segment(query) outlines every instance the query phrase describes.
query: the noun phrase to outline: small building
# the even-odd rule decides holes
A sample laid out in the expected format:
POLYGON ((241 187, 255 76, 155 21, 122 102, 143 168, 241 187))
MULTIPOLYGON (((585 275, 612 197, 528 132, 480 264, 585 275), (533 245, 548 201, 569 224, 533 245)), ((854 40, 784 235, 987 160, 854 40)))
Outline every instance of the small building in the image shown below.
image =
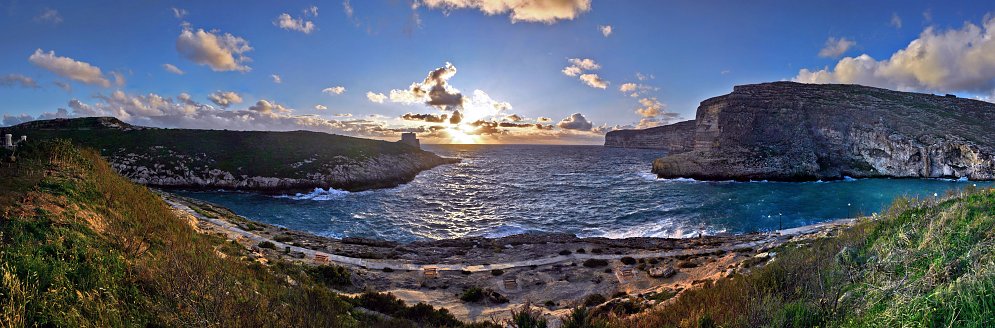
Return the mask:
POLYGON ((21 136, 19 140, 16 142, 13 141, 13 135, 11 134, 4 134, 3 143, 2 142, 2 147, 9 150, 14 150, 17 146, 19 144, 27 141, 27 136, 21 136))
POLYGON ((415 147, 420 149, 420 142, 415 133, 411 132, 405 132, 401 134, 401 139, 399 142, 415 147))

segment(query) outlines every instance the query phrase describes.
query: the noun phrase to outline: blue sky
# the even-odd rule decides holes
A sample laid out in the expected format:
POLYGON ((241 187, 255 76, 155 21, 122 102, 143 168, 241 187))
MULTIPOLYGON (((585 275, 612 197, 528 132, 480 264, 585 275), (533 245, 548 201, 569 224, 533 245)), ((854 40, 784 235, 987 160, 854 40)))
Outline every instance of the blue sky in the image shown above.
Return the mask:
POLYGON ((0 1, 0 89, 5 125, 33 118, 96 114, 117 116, 137 124, 177 127, 287 130, 300 128, 391 140, 400 131, 418 131, 436 142, 599 143, 604 132, 616 128, 643 127, 692 118, 700 100, 730 92, 733 85, 793 79, 805 82, 859 83, 910 91, 944 92, 991 100, 995 57, 969 53, 971 48, 995 47, 983 43, 995 4, 989 2, 869 1, 634 1, 536 0, 516 1, 521 6, 561 3, 560 9, 541 7, 500 8, 503 0, 350 1, 351 17, 342 1, 0 1), (237 70, 223 70, 185 55, 178 45, 184 31, 222 37, 227 33, 251 47, 237 70), (449 61, 457 72, 443 81, 447 94, 459 94, 467 102, 477 89, 489 96, 455 108, 425 105, 430 96, 415 94, 412 101, 373 103, 366 93, 389 95, 391 90, 406 91, 449 61), (964 42, 963 54, 938 52, 937 59, 903 69, 885 61, 919 38, 942 49, 964 42), (458 125, 400 119, 405 113, 453 116, 454 110, 485 123, 458 125), (79 62, 99 69, 104 82, 94 82, 70 72, 79 62), (569 76, 563 72, 572 59, 589 59, 600 67, 569 76), (307 31, 280 28, 276 22, 282 13, 314 27, 307 31), (208 98, 217 91, 233 92, 243 101, 224 107, 208 98), (843 74, 835 65, 863 63, 867 74, 843 74), (592 87, 580 80, 581 74, 596 74, 605 88, 592 87), (544 22, 511 17, 530 13, 544 22), (163 64, 175 65, 183 74, 167 72, 163 64), (340 94, 321 90, 338 86, 346 89, 340 94), (625 83, 639 84, 627 92, 618 90, 625 83), (801 70, 827 70, 821 74, 802 75, 801 70), (611 33, 605 37, 600 26, 611 26, 611 33), (55 82, 71 85, 71 92, 59 87, 55 82), (499 6, 497 12, 487 12, 487 5, 499 6), (974 40, 968 23, 978 30, 974 40), (116 84, 114 73, 124 78, 116 84))

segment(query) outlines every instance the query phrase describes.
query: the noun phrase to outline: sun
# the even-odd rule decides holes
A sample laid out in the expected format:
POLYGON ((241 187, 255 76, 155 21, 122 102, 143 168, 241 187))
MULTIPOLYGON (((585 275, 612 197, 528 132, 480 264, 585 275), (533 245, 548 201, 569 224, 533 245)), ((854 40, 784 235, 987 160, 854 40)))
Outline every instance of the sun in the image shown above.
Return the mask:
POLYGON ((455 144, 475 144, 479 143, 478 136, 468 134, 459 127, 449 128, 447 130, 450 136, 450 143, 455 144))

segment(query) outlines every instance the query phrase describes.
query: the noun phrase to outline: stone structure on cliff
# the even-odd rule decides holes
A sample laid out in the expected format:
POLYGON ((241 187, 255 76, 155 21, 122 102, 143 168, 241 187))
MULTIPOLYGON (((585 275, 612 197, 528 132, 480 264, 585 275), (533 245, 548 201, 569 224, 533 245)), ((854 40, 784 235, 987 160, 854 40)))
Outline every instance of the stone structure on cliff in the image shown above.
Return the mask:
POLYGON ((415 133, 411 132, 406 132, 401 134, 401 140, 398 142, 409 145, 413 147, 421 149, 420 148, 420 142, 415 133))
POLYGON ((628 148, 659 149, 664 150, 671 154, 689 151, 693 148, 693 138, 696 125, 694 121, 690 120, 673 124, 638 130, 619 130, 608 132, 605 137, 605 146, 611 147, 628 148))
POLYGON ((735 87, 732 93, 702 101, 696 115, 692 150, 654 160, 652 171, 662 178, 684 177, 707 180, 768 180, 791 181, 840 179, 844 177, 963 178, 978 180, 995 180, 995 104, 947 96, 902 92, 856 85, 825 85, 776 82, 735 87))

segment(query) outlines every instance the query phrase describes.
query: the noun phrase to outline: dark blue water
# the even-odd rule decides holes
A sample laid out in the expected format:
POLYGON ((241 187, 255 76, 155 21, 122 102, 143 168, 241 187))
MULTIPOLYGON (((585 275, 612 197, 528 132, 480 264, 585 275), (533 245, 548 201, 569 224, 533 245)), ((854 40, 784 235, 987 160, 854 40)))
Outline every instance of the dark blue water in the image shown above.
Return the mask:
POLYGON ((440 155, 463 158, 463 162, 423 172, 413 182, 396 188, 352 193, 335 191, 284 197, 274 197, 248 193, 214 192, 188 192, 182 194, 223 205, 250 219, 332 237, 356 236, 404 241, 461 237, 471 235, 499 236, 528 231, 565 232, 585 236, 625 237, 636 236, 676 237, 726 232, 737 233, 787 228, 881 211, 897 196, 930 197, 971 185, 986 187, 992 183, 941 180, 865 179, 850 181, 793 183, 759 182, 703 182, 683 180, 659 180, 649 173, 652 161, 661 155, 661 151, 608 148, 596 146, 478 145, 432 145, 424 147, 440 155))

